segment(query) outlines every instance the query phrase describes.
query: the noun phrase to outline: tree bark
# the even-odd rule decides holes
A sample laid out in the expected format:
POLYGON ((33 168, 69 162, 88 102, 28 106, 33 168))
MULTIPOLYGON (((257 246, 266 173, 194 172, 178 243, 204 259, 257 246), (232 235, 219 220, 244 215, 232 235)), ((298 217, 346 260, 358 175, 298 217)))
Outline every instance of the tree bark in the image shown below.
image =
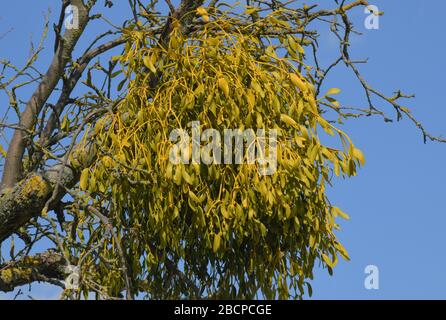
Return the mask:
MULTIPOLYGON (((3 241, 34 217, 38 216, 44 208, 46 203, 51 197, 56 184, 58 183, 65 187, 69 187, 76 183, 78 175, 73 169, 67 166, 63 169, 61 181, 58 182, 59 172, 63 165, 55 165, 43 175, 36 173, 31 174, 12 189, 5 189, 0 197, 0 243, 3 241)), ((61 199, 65 193, 64 188, 59 188, 61 192, 56 198, 55 203, 61 199)))
POLYGON ((36 90, 28 102, 23 113, 21 114, 19 125, 20 129, 16 129, 10 143, 6 157, 0 189, 8 188, 12 188, 16 182, 22 178, 22 160, 29 137, 27 137, 26 131, 31 131, 35 125, 39 114, 45 103, 52 93, 63 76, 66 65, 71 59, 72 53, 89 20, 89 13, 87 7, 84 5, 82 0, 71 0, 71 4, 75 6, 79 9, 79 29, 68 29, 61 39, 55 55, 50 66, 36 90))
POLYGON ((50 282, 61 285, 62 284, 61 280, 65 279, 65 265, 62 255, 51 250, 32 256, 28 256, 20 260, 6 263, 0 266, 0 291, 7 292, 13 291, 16 287, 38 281, 50 282))

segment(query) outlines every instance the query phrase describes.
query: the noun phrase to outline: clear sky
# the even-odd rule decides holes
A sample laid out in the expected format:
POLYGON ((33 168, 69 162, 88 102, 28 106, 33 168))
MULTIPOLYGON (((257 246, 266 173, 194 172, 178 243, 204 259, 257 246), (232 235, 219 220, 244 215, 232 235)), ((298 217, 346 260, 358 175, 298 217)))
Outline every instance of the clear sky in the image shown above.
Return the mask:
MULTIPOLYGON (((444 185, 446 178, 446 144, 432 143, 424 144, 420 132, 409 122, 385 123, 377 117, 349 121, 344 128, 358 147, 362 149, 368 162, 355 178, 336 181, 329 193, 331 201, 349 214, 352 219, 343 223, 339 237, 350 253, 351 261, 339 263, 332 277, 325 270, 316 270, 313 286, 314 299, 446 299, 446 253, 445 244, 446 212, 445 205, 446 191, 444 185), (366 290, 364 286, 364 268, 368 265, 376 265, 379 269, 379 290, 366 290)), ((352 39, 352 59, 370 58, 369 64, 361 67, 361 71, 369 83, 389 95, 399 88, 417 96, 406 104, 431 133, 446 136, 446 113, 445 96, 446 52, 445 23, 446 1, 395 0, 389 1, 379 0, 370 2, 386 13, 380 20, 380 30, 366 30, 362 24, 366 16, 361 10, 354 11, 353 16, 358 29, 364 35, 352 39)), ((53 0, 18 0, 4 3, 0 15, 0 36, 10 28, 14 28, 0 40, 0 58, 8 58, 20 66, 28 55, 30 35, 36 42, 40 35, 43 23, 43 14, 52 6, 51 24, 56 20, 58 7, 53 0)), ((341 88, 340 100, 352 106, 365 106, 364 95, 351 74, 340 69, 331 79, 329 85, 341 88)), ((321 32, 320 43, 326 59, 338 48, 327 28, 321 32)), ((36 285, 32 293, 34 298, 57 298, 57 291, 46 285, 36 285)), ((127 1, 115 1, 118 5, 109 12, 111 17, 117 18, 125 12, 127 1)), ((48 64, 49 54, 38 63, 43 71, 48 64)), ((53 34, 48 39, 48 53, 52 52, 53 34)), ((1 107, 5 108, 7 100, 0 94, 1 107)), ((10 298, 11 295, 0 294, 0 298, 10 298)), ((26 96, 31 93, 23 89, 22 94, 26 96)), ((391 114, 391 107, 383 106, 391 114)))

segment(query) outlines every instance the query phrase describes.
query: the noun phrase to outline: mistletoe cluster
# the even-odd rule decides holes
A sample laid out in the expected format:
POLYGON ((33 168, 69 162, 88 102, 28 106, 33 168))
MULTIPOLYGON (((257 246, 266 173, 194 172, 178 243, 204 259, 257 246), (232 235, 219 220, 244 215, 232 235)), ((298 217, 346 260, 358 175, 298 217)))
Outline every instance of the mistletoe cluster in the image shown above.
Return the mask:
MULTIPOLYGON (((334 174, 352 176, 363 161, 362 153, 354 147, 347 135, 327 121, 321 114, 310 71, 303 61, 304 50, 298 38, 292 35, 281 37, 277 41, 267 38, 261 40, 250 32, 250 28, 287 28, 280 9, 265 17, 258 25, 241 27, 229 15, 208 13, 204 8, 198 8, 203 26, 185 36, 180 25, 174 21, 167 45, 160 44, 153 35, 139 28, 131 28, 126 31, 127 43, 124 53, 114 59, 119 60, 128 83, 127 93, 114 112, 109 112, 97 122, 91 132, 98 155, 96 161, 82 172, 80 186, 87 201, 100 211, 106 211, 116 233, 114 238, 107 229, 92 230, 86 241, 92 241, 96 237, 102 239, 102 259, 93 255, 85 258, 82 272, 108 291, 109 296, 116 296, 124 286, 115 240, 119 240, 127 258, 132 285, 152 298, 187 297, 213 297, 254 298, 260 293, 267 298, 301 296, 313 275, 314 263, 319 260, 331 273, 339 255, 348 260, 348 254, 334 234, 336 216, 347 217, 340 209, 331 205, 324 190, 334 174), (277 170, 271 175, 259 175, 258 164, 173 164, 169 159, 169 153, 174 143, 168 138, 173 129, 188 129, 192 121, 199 121, 201 130, 212 128, 222 132, 226 129, 277 129, 277 170), (323 144, 318 134, 319 130, 339 138, 343 149, 336 149, 323 144)), ((331 89, 329 95, 337 93, 338 89, 331 89)))

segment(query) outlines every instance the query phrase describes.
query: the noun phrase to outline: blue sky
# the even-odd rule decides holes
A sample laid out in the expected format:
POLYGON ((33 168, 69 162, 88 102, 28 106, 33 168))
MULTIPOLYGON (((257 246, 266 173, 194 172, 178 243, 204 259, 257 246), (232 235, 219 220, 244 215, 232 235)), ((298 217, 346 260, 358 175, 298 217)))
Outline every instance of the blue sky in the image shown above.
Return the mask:
MULTIPOLYGON (((365 154, 367 162, 356 178, 336 182, 330 193, 332 201, 348 212, 352 220, 342 224, 342 230, 338 235, 349 251, 352 261, 338 265, 333 278, 323 271, 316 273, 314 285, 314 298, 323 299, 337 298, 362 299, 431 299, 446 298, 446 274, 444 270, 446 259, 444 240, 446 218, 444 181, 446 177, 444 166, 446 158, 446 145, 435 143, 423 144, 420 133, 407 121, 389 124, 377 119, 368 119, 349 121, 345 128, 356 144, 365 154), (368 265, 377 265, 380 272, 380 290, 365 290, 364 285, 364 268, 368 265)), ((408 101, 407 105, 432 133, 446 135, 446 107, 443 96, 444 86, 446 43, 443 33, 445 29, 443 16, 446 3, 440 1, 395 0, 372 2, 386 13, 380 20, 380 30, 366 30, 362 24, 365 14, 358 10, 355 18, 359 30, 363 32, 363 36, 352 40, 353 58, 370 58, 369 64, 362 67, 361 71, 370 84, 390 95, 397 88, 416 95, 416 99, 408 101)), ((350 75, 337 73, 332 84, 343 89, 342 100, 352 105, 363 106, 365 102, 360 88, 350 75)))
MULTIPOLYGON (((313 285, 314 299, 446 299, 446 257, 445 240, 446 216, 444 183, 446 179, 446 144, 432 143, 424 144, 420 132, 408 121, 385 123, 377 117, 349 121, 344 128, 358 147, 363 150, 367 161, 357 177, 345 180, 337 180, 329 193, 332 202, 348 213, 352 219, 343 223, 339 237, 350 253, 351 261, 339 263, 332 277, 325 270, 316 270, 313 285), (379 290, 365 290, 364 285, 364 268, 368 265, 376 265, 380 270, 379 290)), ((389 95, 398 89, 416 94, 416 98, 408 101, 407 105, 431 133, 446 136, 446 113, 444 79, 446 72, 446 47, 444 17, 446 10, 446 1, 393 0, 389 1, 373 1, 385 14, 380 20, 380 30, 366 30, 362 24, 366 16, 360 9, 352 13, 358 29, 363 35, 352 39, 352 57, 356 59, 369 58, 369 64, 361 66, 361 71, 370 84, 389 95)), ((0 15, 0 36, 12 26, 13 30, 0 39, 0 57, 9 59, 19 65, 23 63, 28 53, 30 35, 37 42, 43 25, 43 15, 51 5, 54 13, 50 16, 54 22, 58 9, 54 1, 47 0, 43 1, 17 0, 3 5, 0 15)), ((352 106, 366 106, 364 95, 351 73, 343 71, 341 66, 330 79, 328 85, 341 88, 340 100, 352 106)), ((337 46, 328 30, 321 30, 320 43, 326 59, 333 56, 337 46)), ((32 293, 35 298, 57 298, 57 291, 46 285, 35 285, 32 293)), ((117 1, 117 6, 109 11, 111 18, 117 18, 127 11, 124 1, 117 1)), ((50 53, 39 61, 42 71, 48 64, 50 53)), ((52 52, 53 34, 48 39, 48 53, 52 52)), ((6 101, 4 95, 0 95, 1 104, 5 109, 6 101)), ((381 106, 392 115, 391 106, 381 106)), ((27 97, 31 92, 23 89, 22 96, 27 97)), ((12 296, 0 294, 0 298, 8 298, 12 296)))

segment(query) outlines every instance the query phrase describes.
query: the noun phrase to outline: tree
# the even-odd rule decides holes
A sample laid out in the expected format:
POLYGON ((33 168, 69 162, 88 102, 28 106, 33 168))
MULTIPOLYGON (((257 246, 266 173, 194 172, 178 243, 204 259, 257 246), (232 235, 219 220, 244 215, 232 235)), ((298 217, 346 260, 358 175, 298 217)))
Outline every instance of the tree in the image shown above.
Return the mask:
MULTIPOLYGON (((404 115, 421 130, 425 140, 445 141, 429 134, 400 101, 411 96, 399 92, 389 97, 370 86, 360 74, 358 62, 349 57, 349 39, 354 30, 349 18, 350 10, 368 6, 367 0, 336 1, 324 8, 291 2, 247 0, 243 5, 232 5, 219 1, 182 0, 177 8, 169 1, 129 0, 130 15, 123 25, 98 36, 80 57, 73 54, 87 26, 102 17, 92 13, 99 1, 63 0, 59 20, 54 26, 56 37, 54 57, 46 73, 41 73, 33 66, 45 43, 44 38, 23 68, 4 61, 0 87, 10 98, 10 111, 19 120, 1 123, 2 129, 11 136, 4 161, 0 207, 0 241, 11 245, 9 260, 0 259, 0 291, 11 291, 18 286, 38 281, 55 284, 63 288, 63 298, 78 298, 94 293, 100 298, 253 298, 259 295, 269 298, 299 298, 310 290, 314 264, 321 263, 331 274, 340 256, 348 260, 348 254, 335 235, 337 217, 348 218, 341 210, 331 204, 325 193, 325 186, 336 176, 352 176, 364 162, 363 154, 339 127, 346 118, 376 115, 392 121, 373 101, 377 98, 393 107, 399 121, 404 115), (175 130, 192 131, 197 121, 199 130, 262 129, 276 132, 275 147, 260 148, 262 138, 256 137, 250 142, 270 156, 277 150, 277 168, 271 174, 261 174, 265 164, 235 161, 238 154, 222 152, 232 162, 223 164, 209 163, 204 159, 217 159, 218 149, 197 154, 200 161, 193 161, 195 140, 187 143, 187 151, 180 154, 187 163, 173 163, 171 156, 176 143, 169 136, 175 130), (330 72, 341 64, 352 70, 363 87, 369 106, 362 109, 345 108, 334 97, 340 90, 334 88, 323 94, 322 85, 330 72), (339 41, 339 58, 324 69, 318 60, 318 34, 321 24, 328 24, 339 41), (34 95, 24 105, 16 94, 17 87, 35 85, 34 95), (69 5, 78 19, 76 28, 63 28, 69 5), (325 145, 319 131, 338 137, 339 149, 325 145), (79 276, 78 287, 66 286, 65 280, 71 273, 79 276), (47 251, 31 255, 36 243, 50 243, 47 251), (110 58, 109 51, 118 49, 122 52, 110 58)), ((216 142, 217 135, 200 142, 216 142)), ((106 0, 105 7, 113 6, 113 1, 106 0)))

